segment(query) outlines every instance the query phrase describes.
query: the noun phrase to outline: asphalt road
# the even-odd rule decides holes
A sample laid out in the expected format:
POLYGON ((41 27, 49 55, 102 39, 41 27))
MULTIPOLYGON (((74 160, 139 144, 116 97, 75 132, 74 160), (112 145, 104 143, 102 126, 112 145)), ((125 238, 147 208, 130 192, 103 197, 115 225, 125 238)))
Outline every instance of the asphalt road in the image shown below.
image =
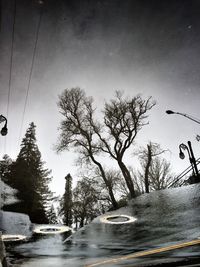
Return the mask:
POLYGON ((101 217, 96 218, 91 224, 83 228, 77 232, 64 243, 66 236, 62 235, 47 235, 28 242, 15 245, 9 245, 7 249, 11 262, 18 266, 28 267, 37 266, 45 267, 54 266, 62 267, 65 266, 86 266, 90 267, 97 266, 180 266, 186 266, 189 262, 197 265, 200 259, 200 184, 196 184, 179 188, 154 192, 150 194, 143 195, 132 201, 128 207, 106 214, 107 215, 126 215, 131 216, 137 220, 130 223, 126 221, 126 224, 116 223, 117 219, 114 219, 115 224, 109 223, 101 223, 101 217))

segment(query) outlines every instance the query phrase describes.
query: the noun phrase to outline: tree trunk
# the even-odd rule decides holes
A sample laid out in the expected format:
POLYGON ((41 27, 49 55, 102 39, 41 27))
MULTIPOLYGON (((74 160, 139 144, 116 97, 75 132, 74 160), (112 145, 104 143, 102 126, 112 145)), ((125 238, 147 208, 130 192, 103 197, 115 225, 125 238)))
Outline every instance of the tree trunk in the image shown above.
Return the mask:
POLYGON ((151 149, 150 145, 147 145, 148 153, 147 160, 147 164, 145 170, 145 178, 144 176, 145 180, 145 192, 148 193, 149 193, 149 171, 152 160, 152 156, 151 149))
POLYGON ((80 228, 84 226, 84 217, 82 217, 80 223, 80 228))
POLYGON ((118 207, 119 209, 118 204, 114 196, 113 191, 110 185, 107 185, 108 189, 112 204, 114 209, 118 209, 118 207))
POLYGON ((78 220, 76 216, 75 218, 75 228, 77 231, 78 227, 78 220))
POLYGON ((114 195, 112 187, 110 183, 106 177, 104 170, 101 164, 102 163, 100 163, 97 161, 95 159, 91 154, 90 157, 94 163, 98 166, 99 170, 100 170, 101 176, 103 179, 108 190, 109 195, 114 209, 118 209, 119 207, 114 195))
POLYGON ((125 164, 120 160, 118 160, 118 164, 122 172, 123 176, 125 180, 130 193, 131 198, 133 198, 137 195, 135 195, 134 185, 132 180, 131 175, 125 164))

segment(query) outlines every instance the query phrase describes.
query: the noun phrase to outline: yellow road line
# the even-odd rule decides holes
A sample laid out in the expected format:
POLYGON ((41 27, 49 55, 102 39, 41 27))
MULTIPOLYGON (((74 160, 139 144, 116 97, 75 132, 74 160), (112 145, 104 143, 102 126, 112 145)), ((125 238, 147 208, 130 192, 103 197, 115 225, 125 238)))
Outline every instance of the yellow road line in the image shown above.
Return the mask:
POLYGON ((186 247, 200 244, 200 239, 196 239, 191 241, 177 244, 169 246, 163 247, 157 249, 153 249, 151 250, 134 253, 124 256, 116 258, 105 260, 100 262, 92 263, 94 264, 85 265, 85 267, 89 267, 100 266, 107 264, 116 263, 124 260, 131 259, 144 256, 150 255, 154 254, 168 251, 177 249, 186 247))

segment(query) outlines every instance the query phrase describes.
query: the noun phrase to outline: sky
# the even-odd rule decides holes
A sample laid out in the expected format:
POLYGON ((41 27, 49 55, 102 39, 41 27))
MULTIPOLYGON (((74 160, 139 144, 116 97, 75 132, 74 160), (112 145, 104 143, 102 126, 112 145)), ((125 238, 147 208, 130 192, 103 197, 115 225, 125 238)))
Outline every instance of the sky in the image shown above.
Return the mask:
MULTIPOLYGON (((37 125, 36 132, 37 143, 42 154, 42 158, 46 163, 45 167, 52 170, 53 181, 50 188, 58 194, 62 194, 64 190, 65 177, 69 172, 76 181, 80 171, 75 164, 76 154, 72 150, 56 154, 54 147, 59 137, 59 125, 62 117, 57 108, 58 97, 65 88, 79 87, 83 88, 88 96, 93 96, 99 115, 105 102, 112 98, 116 90, 122 90, 125 96, 133 97, 139 93, 145 98, 151 96, 157 103, 149 114, 149 125, 144 127, 137 137, 137 146, 146 145, 149 140, 159 143, 163 149, 170 149, 166 156, 172 164, 172 170, 178 174, 189 165, 188 159, 180 160, 178 156, 180 143, 186 143, 191 140, 196 158, 200 157, 200 145, 195 138, 200 132, 200 125, 193 122, 180 115, 166 115, 165 110, 170 109, 191 115, 200 119, 199 107, 200 93, 200 2, 196 0, 125 0, 84 0, 80 1, 76 0, 67 1, 63 0, 16 0, 16 9, 13 44, 12 35, 15 0, 1 0, 0 49, 0 113, 8 118, 8 135, 0 138, 0 157, 7 153, 13 160, 18 155, 21 141, 31 121, 37 125), (41 13, 41 19, 36 44, 37 29, 41 13), (32 60, 35 46, 35 53, 34 62, 32 60), (25 106, 24 120, 22 114, 25 106)), ((127 163, 134 166, 135 159, 130 158, 127 163)))

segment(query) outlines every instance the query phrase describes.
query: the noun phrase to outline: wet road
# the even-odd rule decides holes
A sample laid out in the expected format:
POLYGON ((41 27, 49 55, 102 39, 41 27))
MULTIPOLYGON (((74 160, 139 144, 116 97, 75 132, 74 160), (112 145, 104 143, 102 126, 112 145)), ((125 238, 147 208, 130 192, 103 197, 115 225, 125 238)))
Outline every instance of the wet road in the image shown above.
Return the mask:
MULTIPOLYGON (((112 258, 116 258, 136 252, 149 250, 173 245, 180 243, 198 239, 200 236, 200 184, 196 184, 179 188, 154 192, 148 195, 143 195, 131 202, 129 206, 108 214, 120 214, 131 215, 137 219, 135 222, 117 225, 101 223, 100 218, 96 218, 92 223, 76 233, 64 243, 66 236, 62 235, 44 236, 31 241, 13 246, 8 246, 7 249, 12 262, 17 266, 29 267, 36 266, 40 266, 44 267, 55 266, 61 267, 66 266, 75 266, 73 267, 85 266, 112 258)), ((200 245, 196 245, 175 250, 155 254, 138 258, 134 258, 117 261, 104 265, 97 266, 141 266, 152 265, 161 262, 173 262, 185 260, 189 258, 195 260, 200 259, 200 245)))

